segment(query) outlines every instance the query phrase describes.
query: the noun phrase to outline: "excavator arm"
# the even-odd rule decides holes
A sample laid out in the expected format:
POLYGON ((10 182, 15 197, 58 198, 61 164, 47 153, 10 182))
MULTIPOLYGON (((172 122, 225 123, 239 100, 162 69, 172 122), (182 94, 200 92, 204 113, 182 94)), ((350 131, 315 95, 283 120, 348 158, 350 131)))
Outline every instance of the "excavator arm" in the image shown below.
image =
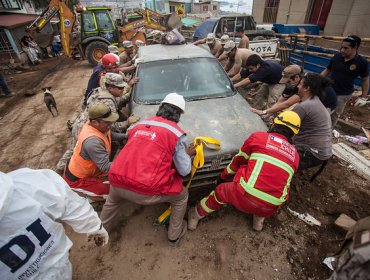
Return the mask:
POLYGON ((172 15, 166 15, 158 13, 147 8, 143 9, 145 10, 140 10, 135 13, 139 14, 142 18, 141 19, 131 22, 120 28, 120 32, 125 32, 138 29, 142 27, 146 27, 146 28, 158 30, 165 31, 169 29, 178 28, 181 24, 181 19, 176 15, 170 14, 172 15))
POLYGON ((58 13, 60 21, 61 35, 62 46, 65 53, 68 57, 71 57, 71 51, 72 51, 70 43, 71 35, 73 26, 75 22, 75 17, 73 13, 66 4, 67 0, 51 0, 47 8, 43 11, 41 15, 36 18, 28 27, 27 25, 27 30, 34 30, 38 32, 42 30, 49 21, 58 13))

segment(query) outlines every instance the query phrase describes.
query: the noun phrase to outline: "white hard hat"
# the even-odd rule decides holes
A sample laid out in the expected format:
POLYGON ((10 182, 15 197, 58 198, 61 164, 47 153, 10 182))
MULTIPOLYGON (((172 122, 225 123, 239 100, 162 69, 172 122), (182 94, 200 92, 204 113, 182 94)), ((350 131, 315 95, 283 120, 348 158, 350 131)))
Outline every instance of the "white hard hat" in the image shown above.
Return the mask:
POLYGON ((162 104, 164 103, 171 104, 179 108, 184 112, 185 112, 185 101, 182 95, 180 95, 176 93, 170 93, 169 95, 168 93, 161 103, 162 104))

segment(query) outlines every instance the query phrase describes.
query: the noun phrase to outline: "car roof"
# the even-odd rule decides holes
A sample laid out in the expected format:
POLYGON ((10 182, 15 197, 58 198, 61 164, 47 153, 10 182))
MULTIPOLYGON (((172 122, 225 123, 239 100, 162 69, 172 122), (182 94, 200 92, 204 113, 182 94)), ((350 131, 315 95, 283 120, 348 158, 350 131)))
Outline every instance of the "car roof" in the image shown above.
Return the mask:
POLYGON ((144 62, 164 60, 168 60, 190 58, 199 58, 203 57, 210 58, 215 58, 212 54, 204 49, 199 47, 192 44, 176 45, 170 45, 154 44, 156 45, 143 46, 139 48, 138 57, 144 62))

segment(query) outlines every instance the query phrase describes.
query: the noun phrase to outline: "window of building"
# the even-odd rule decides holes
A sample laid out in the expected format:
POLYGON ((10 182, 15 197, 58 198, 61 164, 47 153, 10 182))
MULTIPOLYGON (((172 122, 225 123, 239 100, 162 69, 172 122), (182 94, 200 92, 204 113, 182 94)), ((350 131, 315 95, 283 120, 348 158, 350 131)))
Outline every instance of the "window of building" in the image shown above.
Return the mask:
POLYGON ((172 5, 170 5, 169 9, 170 7, 170 13, 172 13, 176 11, 176 6, 172 5))
POLYGON ((217 10, 217 5, 213 5, 213 9, 214 11, 217 10))
POLYGON ((208 10, 208 5, 204 5, 203 8, 203 12, 207 12, 208 10))
POLYGON ((13 9, 23 9, 23 5, 22 5, 21 1, 17 0, 0 0, 0 9, 10 10, 13 9))

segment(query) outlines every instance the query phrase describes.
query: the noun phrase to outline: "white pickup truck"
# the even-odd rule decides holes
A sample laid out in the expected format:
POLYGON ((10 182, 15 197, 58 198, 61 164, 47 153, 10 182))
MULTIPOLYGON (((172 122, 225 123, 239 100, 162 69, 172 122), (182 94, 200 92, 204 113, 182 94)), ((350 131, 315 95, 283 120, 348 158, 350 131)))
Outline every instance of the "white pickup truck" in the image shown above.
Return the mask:
POLYGON ((249 37, 250 41, 250 49, 258 53, 263 57, 275 57, 277 50, 278 40, 275 36, 275 32, 271 30, 258 29, 254 20, 252 16, 227 16, 215 18, 211 18, 204 21, 199 26, 195 31, 193 35, 193 41, 206 37, 208 33, 214 33, 217 38, 220 38, 223 34, 227 34, 237 43, 239 42, 239 38, 235 36, 235 31, 237 27, 243 27, 245 31, 245 34, 249 37))

